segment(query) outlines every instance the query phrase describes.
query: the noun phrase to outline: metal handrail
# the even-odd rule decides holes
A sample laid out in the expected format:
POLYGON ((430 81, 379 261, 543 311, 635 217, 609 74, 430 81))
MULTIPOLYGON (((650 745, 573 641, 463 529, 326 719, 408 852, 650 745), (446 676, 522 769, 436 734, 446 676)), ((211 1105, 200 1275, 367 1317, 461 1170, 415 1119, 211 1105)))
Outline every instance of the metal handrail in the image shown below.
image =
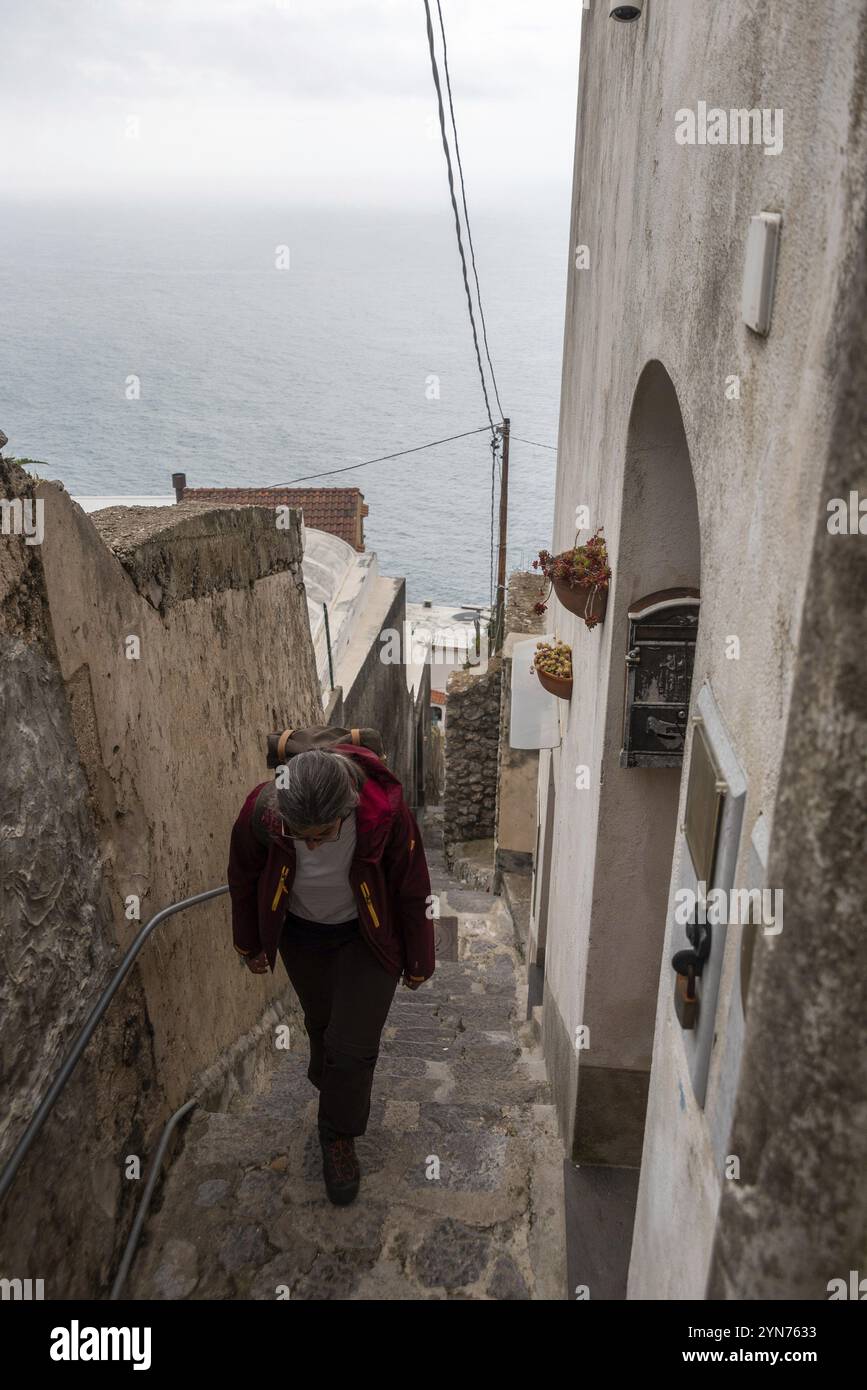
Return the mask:
POLYGON ((5 1196, 12 1184, 22 1162, 42 1128, 80 1059, 98 1024, 128 973, 147 939, 161 922, 178 912, 229 892, 228 885, 223 885, 172 904, 155 914, 140 930, 131 944, 111 980, 103 991, 82 1028, 54 1080, 43 1098, 0 1175, 0 1201, 5 1196))
POLYGON ((330 626, 327 603, 323 603, 324 623, 326 639, 330 687, 331 691, 335 690, 332 646, 331 643, 330 626))
POLYGON ((161 1170, 163 1161, 172 1133, 182 1118, 197 1106, 197 1100, 192 1098, 175 1111, 165 1126, 156 1151, 143 1195, 137 1211, 109 1297, 109 1301, 118 1301, 134 1258, 139 1240, 161 1170))

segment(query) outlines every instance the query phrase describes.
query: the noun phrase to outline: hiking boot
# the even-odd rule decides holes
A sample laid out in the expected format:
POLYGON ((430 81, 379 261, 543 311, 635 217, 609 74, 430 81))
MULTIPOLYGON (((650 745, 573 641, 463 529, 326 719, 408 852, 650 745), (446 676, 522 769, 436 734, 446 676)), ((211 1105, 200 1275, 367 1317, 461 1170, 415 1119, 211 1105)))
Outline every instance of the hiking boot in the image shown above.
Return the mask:
POLYGON ((320 1135, 320 1140, 323 1156, 323 1173, 326 1189, 331 1202, 338 1205, 347 1204, 353 1200, 358 1192, 360 1181, 360 1170, 355 1150, 353 1137, 348 1135, 339 1135, 331 1140, 320 1135))

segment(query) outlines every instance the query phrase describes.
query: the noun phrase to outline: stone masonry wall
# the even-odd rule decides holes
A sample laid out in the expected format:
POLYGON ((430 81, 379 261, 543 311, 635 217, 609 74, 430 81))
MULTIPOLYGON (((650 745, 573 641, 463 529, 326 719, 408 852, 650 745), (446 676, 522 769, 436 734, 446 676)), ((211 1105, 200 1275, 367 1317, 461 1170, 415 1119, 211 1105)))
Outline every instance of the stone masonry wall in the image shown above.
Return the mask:
POLYGON ((539 573, 532 571, 514 571, 508 577, 506 596, 505 634, 520 633, 527 635, 541 634, 545 631, 546 615, 534 612, 534 605, 543 599, 548 584, 539 573))
POLYGON ((490 658, 486 672, 455 672, 449 678, 447 692, 445 763, 444 834, 447 845, 467 840, 492 838, 495 830, 502 661, 500 657, 490 658))

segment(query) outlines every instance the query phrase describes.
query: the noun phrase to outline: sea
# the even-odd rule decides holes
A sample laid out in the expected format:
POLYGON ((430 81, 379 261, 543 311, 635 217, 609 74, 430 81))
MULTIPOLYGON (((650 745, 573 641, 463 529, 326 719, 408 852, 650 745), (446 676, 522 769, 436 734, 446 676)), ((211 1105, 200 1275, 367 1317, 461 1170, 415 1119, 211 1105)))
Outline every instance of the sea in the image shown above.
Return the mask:
MULTIPOLYGON (((139 204, 90 200, 7 203, 0 224, 0 427, 9 437, 5 455, 32 460, 39 475, 61 480, 71 495, 169 495, 172 472, 185 472, 189 486, 348 485, 360 487, 369 509, 364 534, 383 574, 405 577, 411 602, 485 605, 491 600, 492 462, 488 413, 480 384, 451 210, 445 188, 442 207, 296 206, 289 202, 252 204, 242 199, 139 204), (479 429, 451 443, 360 467, 364 461, 479 429)), ((551 544, 569 228, 569 189, 563 187, 546 201, 513 199, 470 214, 487 334, 501 404, 488 381, 490 415, 511 417, 507 567, 527 570, 539 549, 551 544)))

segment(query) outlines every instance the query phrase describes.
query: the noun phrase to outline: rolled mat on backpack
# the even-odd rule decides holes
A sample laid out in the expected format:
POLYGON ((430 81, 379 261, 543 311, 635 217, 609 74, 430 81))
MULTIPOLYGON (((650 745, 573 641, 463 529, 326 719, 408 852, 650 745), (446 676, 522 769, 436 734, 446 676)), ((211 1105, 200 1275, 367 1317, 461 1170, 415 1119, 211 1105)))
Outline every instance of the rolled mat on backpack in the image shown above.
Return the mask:
POLYGON ((364 747, 378 755, 383 761, 387 761, 380 732, 373 728, 308 727, 308 728, 289 729, 267 735, 266 763, 268 767, 274 769, 286 763, 292 756, 316 749, 327 749, 335 745, 349 743, 364 747))

